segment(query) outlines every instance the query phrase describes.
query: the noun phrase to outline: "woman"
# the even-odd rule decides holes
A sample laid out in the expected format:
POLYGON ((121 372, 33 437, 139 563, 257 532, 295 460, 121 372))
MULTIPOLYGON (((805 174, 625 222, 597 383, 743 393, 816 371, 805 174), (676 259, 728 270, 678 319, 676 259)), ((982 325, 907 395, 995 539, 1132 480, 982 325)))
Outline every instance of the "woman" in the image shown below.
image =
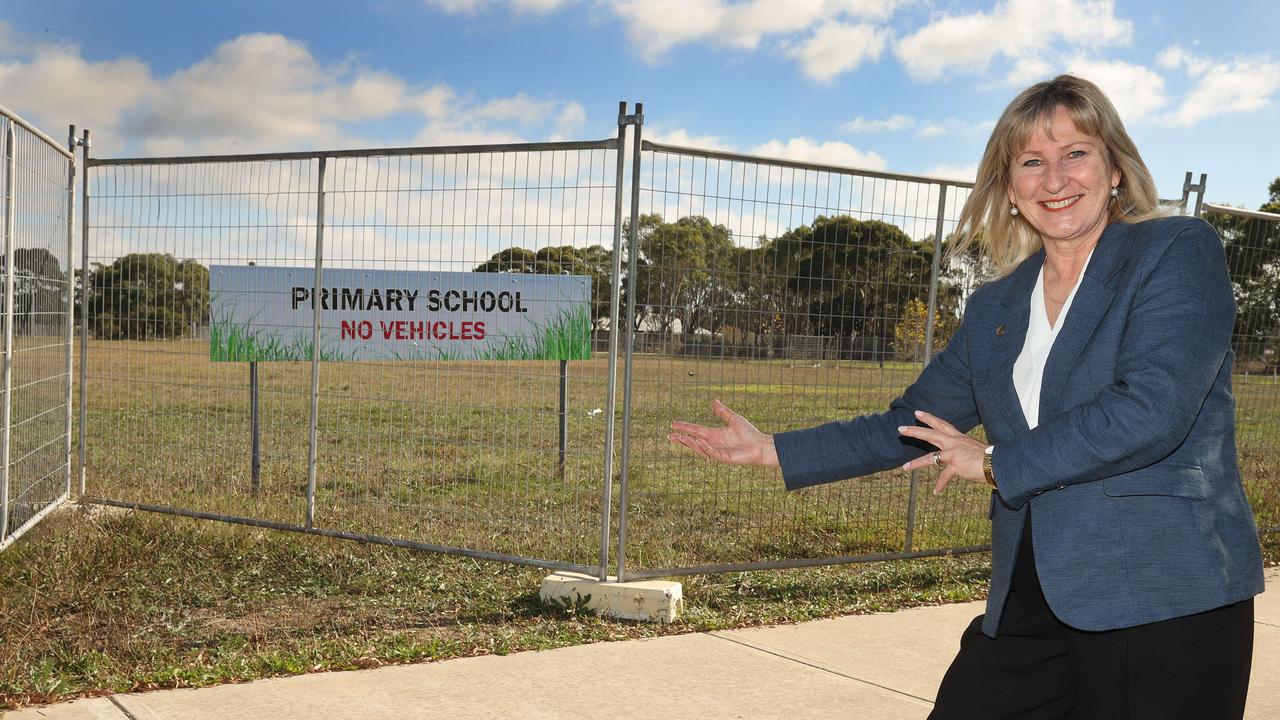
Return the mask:
POLYGON ((991 484, 992 575, 986 611, 969 626, 939 691, 933 718, 1080 717, 1239 718, 1243 713, 1252 653, 1253 596, 1264 590, 1257 533, 1236 466, 1230 339, 1235 307, 1220 239, 1202 220, 1171 216, 1159 207, 1153 181, 1111 103, 1095 85, 1078 77, 1062 76, 1023 91, 999 118, 981 162, 975 187, 960 217, 961 241, 952 253, 977 245, 999 275, 971 295, 962 325, 950 342, 886 413, 765 436, 718 402, 713 406, 724 428, 674 422, 670 439, 717 461, 780 466, 788 490, 900 466, 909 470, 940 466, 935 493, 960 480, 991 484), (989 446, 964 434, 982 423, 989 446))

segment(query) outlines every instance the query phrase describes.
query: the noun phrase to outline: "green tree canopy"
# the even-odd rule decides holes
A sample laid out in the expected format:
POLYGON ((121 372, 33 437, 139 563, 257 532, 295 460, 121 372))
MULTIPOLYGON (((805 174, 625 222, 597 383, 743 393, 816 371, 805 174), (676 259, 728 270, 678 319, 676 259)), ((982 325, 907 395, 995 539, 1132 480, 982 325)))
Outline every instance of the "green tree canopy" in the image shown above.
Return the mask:
POLYGON ((475 267, 476 272, 546 274, 560 274, 586 276, 592 278, 592 290, 591 305, 593 326, 598 327, 603 318, 609 317, 612 292, 611 274, 612 270, 612 252, 598 244, 582 248, 567 246, 555 246, 542 248, 536 251, 518 247, 509 248, 496 253, 487 261, 475 267))
MULTIPOLYGON (((1272 364, 1280 353, 1280 222, 1222 212, 1206 211, 1202 215, 1221 235, 1233 284, 1238 309, 1234 335, 1235 350, 1242 360, 1261 359, 1269 348, 1274 353, 1268 356, 1272 364)), ((1269 198, 1259 207, 1260 211, 1280 214, 1280 176, 1269 185, 1269 198)))
POLYGON ((722 225, 714 225, 704 216, 688 216, 671 223, 665 222, 659 214, 645 214, 638 219, 637 234, 638 251, 635 284, 637 317, 647 317, 655 330, 665 333, 678 329, 686 333, 701 331, 717 332, 724 323, 726 310, 733 301, 738 282, 735 248, 729 229, 722 225))
POLYGON ((926 292, 933 254, 933 243, 914 241, 895 225, 876 220, 863 221, 842 215, 833 217, 818 216, 810 226, 795 229, 777 239, 778 250, 796 266, 788 282, 789 290, 802 301, 807 313, 810 332, 816 335, 877 338, 886 348, 893 335, 893 320, 907 300, 926 292))
MULTIPOLYGON (((55 255, 45 248, 15 248, 14 253, 14 264, 16 268, 14 279, 14 302, 17 328, 20 332, 28 329, 35 323, 57 324, 58 320, 57 314, 63 310, 67 277, 61 264, 55 255)), ((3 283, 5 258, 0 253, 0 283, 3 283)), ((0 291, 0 312, 3 312, 3 293, 0 291)))
POLYGON ((109 265, 96 264, 90 274, 89 323, 94 336, 101 339, 128 339, 137 340, 168 339, 180 337, 194 324, 208 321, 210 295, 208 269, 194 260, 178 260, 169 254, 147 253, 133 253, 119 258, 109 265))

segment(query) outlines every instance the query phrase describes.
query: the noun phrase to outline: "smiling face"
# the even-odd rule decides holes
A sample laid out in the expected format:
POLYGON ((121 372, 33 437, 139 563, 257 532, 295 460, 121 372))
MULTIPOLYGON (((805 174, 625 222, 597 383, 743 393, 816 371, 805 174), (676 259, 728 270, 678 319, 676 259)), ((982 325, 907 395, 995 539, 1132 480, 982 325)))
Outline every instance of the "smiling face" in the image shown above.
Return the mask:
POLYGON ((1105 148, 1100 140, 1077 130, 1065 107, 1057 106, 1050 119, 1050 133, 1040 123, 1022 150, 1013 156, 1010 171, 1009 201, 1019 209, 1021 217, 1033 226, 1047 246, 1056 242, 1091 245, 1101 234, 1109 219, 1110 190, 1120 182, 1120 172, 1110 166, 1105 148))

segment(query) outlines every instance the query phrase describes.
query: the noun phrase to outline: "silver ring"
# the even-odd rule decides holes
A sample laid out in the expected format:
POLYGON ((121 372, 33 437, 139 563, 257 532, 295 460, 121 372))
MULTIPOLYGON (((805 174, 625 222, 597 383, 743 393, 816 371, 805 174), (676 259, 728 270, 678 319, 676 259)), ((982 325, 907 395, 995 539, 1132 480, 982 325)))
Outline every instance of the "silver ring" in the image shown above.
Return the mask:
POLYGON ((942 468, 945 464, 943 460, 940 452, 936 451, 932 453, 932 460, 935 465, 942 468))

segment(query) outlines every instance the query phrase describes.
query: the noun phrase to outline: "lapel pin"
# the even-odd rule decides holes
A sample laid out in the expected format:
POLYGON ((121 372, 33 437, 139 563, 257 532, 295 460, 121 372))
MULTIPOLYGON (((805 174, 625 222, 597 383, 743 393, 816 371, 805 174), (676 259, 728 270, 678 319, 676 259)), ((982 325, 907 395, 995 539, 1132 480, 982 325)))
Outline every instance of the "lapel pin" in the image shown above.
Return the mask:
POLYGON ((1002 324, 996 327, 995 334, 996 336, 1001 337, 1005 334, 1006 330, 1006 326, 1002 324))

